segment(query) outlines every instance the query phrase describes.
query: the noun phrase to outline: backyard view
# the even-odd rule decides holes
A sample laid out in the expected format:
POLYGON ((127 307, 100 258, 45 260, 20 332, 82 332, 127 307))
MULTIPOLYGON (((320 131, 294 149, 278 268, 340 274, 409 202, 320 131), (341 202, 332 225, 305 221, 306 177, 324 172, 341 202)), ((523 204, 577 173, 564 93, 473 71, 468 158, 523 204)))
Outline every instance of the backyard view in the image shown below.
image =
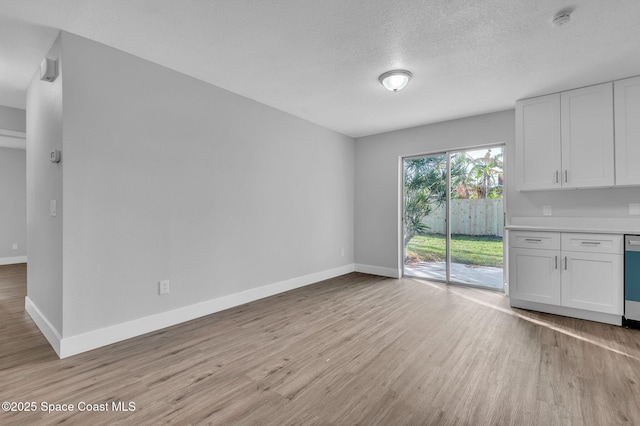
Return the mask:
MULTIPOLYGON (((472 236, 463 235, 459 236, 452 236, 455 238, 452 250, 452 262, 469 265, 481 265, 498 267, 502 267, 503 261, 503 254, 502 237, 486 236, 472 236)), ((433 234, 425 236, 414 236, 407 248, 408 258, 420 261, 444 262, 446 259, 446 235, 433 234)))
POLYGON ((404 214, 403 221, 405 274, 413 276, 498 288, 502 288, 503 236, 503 154, 502 146, 486 149, 405 159, 404 164, 404 214), (447 241, 451 252, 450 274, 447 278, 447 241), (447 240, 447 205, 449 206, 450 238, 447 240), (447 194, 447 182, 451 190, 447 194))

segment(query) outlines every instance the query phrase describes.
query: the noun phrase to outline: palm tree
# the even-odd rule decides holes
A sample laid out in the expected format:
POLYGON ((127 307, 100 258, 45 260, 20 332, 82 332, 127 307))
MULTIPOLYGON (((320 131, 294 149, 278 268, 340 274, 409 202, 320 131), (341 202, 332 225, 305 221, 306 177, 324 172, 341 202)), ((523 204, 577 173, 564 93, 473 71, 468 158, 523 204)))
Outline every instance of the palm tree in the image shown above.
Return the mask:
POLYGON ((435 208, 446 203, 446 156, 432 156, 405 160, 404 183, 404 200, 405 204, 403 221, 404 233, 404 247, 408 244, 415 235, 424 235, 429 228, 421 221, 435 208))
POLYGON ((474 198, 497 198, 502 192, 502 188, 501 181, 503 169, 502 153, 491 156, 491 149, 489 149, 484 156, 473 161, 473 166, 469 173, 475 181, 476 193, 474 198))
MULTIPOLYGON (((446 202, 447 179, 447 165, 446 156, 434 156, 405 160, 404 189, 404 197, 405 205, 403 222, 404 230, 404 247, 408 244, 414 236, 427 234, 429 228, 423 223, 423 219, 429 215, 432 211, 446 202)), ((463 152, 452 157, 451 166, 451 188, 460 188, 461 193, 469 183, 469 176, 468 171, 471 158, 463 152)))
POLYGON ((451 198, 457 198, 464 199, 468 198, 473 190, 474 184, 471 176, 469 173, 470 167, 473 163, 473 159, 465 152, 461 152, 451 156, 451 198))

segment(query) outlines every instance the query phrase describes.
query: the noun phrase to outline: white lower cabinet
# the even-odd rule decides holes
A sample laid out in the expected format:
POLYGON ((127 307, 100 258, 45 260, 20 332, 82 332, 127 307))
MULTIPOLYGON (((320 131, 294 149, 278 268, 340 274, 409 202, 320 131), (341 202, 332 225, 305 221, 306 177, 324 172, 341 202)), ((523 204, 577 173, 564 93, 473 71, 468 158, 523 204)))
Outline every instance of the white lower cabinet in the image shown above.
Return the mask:
POLYGON ((557 305, 561 305, 561 275, 558 270, 560 251, 518 248, 512 248, 510 252, 509 279, 511 297, 534 302, 545 303, 557 305))
POLYGON ((618 324, 623 314, 623 235, 546 232, 510 231, 509 236, 509 281, 511 306, 537 310, 618 324))
POLYGON ((623 255, 593 253, 565 252, 563 262, 566 262, 566 268, 562 272, 562 288, 561 305, 569 307, 612 314, 623 315, 623 255))

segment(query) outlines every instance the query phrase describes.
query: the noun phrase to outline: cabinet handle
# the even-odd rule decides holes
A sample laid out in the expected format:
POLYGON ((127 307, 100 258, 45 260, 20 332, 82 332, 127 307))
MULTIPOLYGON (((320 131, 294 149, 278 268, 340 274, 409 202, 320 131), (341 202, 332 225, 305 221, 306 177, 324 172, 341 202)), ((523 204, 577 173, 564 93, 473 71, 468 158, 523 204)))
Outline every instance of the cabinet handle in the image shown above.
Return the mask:
POLYGON ((557 271, 558 267, 558 256, 555 256, 555 268, 557 271))
POLYGON ((590 245, 592 246, 596 245, 600 245, 602 243, 600 242, 595 242, 583 241, 582 240, 581 245, 585 245, 589 246, 590 245))
POLYGON ((555 182, 556 184, 559 183, 559 172, 557 169, 555 172, 555 182))
POLYGON ((542 242, 542 240, 541 239, 525 238, 525 241, 530 242, 542 242))
POLYGON ((568 170, 565 170, 564 173, 564 177, 565 179, 564 178, 565 183, 568 183, 568 170))
POLYGON ((569 269, 567 267, 567 258, 565 255, 564 260, 564 268, 565 270, 569 269))

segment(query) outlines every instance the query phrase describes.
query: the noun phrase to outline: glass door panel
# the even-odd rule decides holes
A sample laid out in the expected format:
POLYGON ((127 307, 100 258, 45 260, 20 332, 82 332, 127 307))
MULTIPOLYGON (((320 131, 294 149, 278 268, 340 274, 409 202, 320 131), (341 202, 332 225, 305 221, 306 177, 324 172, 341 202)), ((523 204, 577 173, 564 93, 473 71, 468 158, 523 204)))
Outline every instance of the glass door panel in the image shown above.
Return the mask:
POLYGON ((403 271, 404 275, 443 281, 447 281, 447 229, 446 224, 447 210, 446 206, 447 196, 447 154, 438 154, 426 156, 403 159, 403 271))
POLYGON ((499 146, 488 149, 471 150, 452 153, 451 157, 449 210, 450 218, 450 278, 451 282, 503 289, 503 228, 504 224, 503 191, 503 147, 499 146))

